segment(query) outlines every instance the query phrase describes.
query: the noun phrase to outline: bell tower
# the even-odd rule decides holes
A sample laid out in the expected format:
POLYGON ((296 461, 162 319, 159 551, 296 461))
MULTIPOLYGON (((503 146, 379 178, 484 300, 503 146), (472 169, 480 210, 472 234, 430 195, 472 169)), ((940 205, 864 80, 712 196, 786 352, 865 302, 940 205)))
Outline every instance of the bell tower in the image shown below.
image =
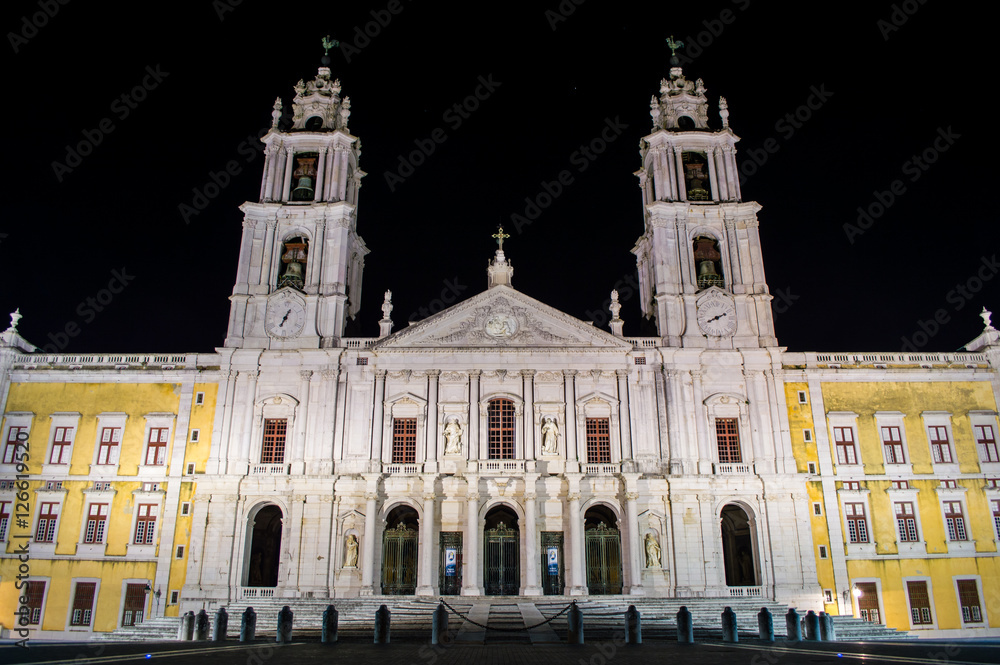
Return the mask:
POLYGON ((729 126, 729 111, 725 98, 718 98, 719 127, 710 127, 707 91, 701 79, 687 80, 675 52, 684 44, 667 40, 673 52, 669 77, 661 81, 660 94, 651 99, 652 132, 640 141, 641 168, 636 172, 642 194, 644 213, 644 231, 632 251, 637 257, 642 315, 655 318, 659 335, 667 346, 731 348, 776 346, 768 288, 764 276, 758 229, 758 203, 742 201, 734 146, 739 139, 729 126))
POLYGON ((280 128, 283 107, 280 96, 273 105, 271 130, 263 137, 265 159, 259 201, 243 203, 243 234, 236 282, 231 298, 231 310, 225 347, 237 348, 316 348, 337 346, 349 318, 354 319, 359 311, 364 258, 369 251, 356 230, 356 216, 361 179, 365 174, 359 167, 361 140, 349 132, 350 98, 341 96, 341 81, 331 79, 328 54, 313 81, 296 83, 291 128, 280 128))

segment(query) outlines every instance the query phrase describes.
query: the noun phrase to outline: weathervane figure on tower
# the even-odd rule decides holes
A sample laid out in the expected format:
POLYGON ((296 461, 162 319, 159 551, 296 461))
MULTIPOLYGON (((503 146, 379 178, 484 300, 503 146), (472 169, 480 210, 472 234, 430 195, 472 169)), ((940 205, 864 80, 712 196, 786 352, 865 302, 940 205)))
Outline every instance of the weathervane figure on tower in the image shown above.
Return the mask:
POLYGON ((324 49, 324 55, 321 61, 324 66, 329 66, 331 60, 329 56, 329 49, 339 47, 340 43, 338 40, 332 40, 328 34, 327 36, 323 37, 321 43, 324 49))
POLYGON ((672 59, 676 57, 676 51, 684 46, 684 42, 674 39, 672 34, 666 41, 668 46, 671 50, 671 55, 672 59))

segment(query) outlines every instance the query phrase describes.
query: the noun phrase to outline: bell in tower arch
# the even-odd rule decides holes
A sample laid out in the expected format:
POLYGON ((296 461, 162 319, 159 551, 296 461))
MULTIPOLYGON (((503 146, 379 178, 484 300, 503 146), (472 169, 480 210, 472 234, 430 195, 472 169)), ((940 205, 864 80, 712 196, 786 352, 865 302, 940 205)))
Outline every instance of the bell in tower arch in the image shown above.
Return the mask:
POLYGON ((291 195, 291 200, 296 201, 312 201, 314 198, 316 170, 316 165, 318 158, 318 154, 304 154, 295 156, 295 166, 292 174, 293 182, 293 187, 291 195))
POLYGON ((699 289, 715 286, 724 287, 724 282, 721 272, 721 255, 718 249, 718 242, 712 237, 700 236, 694 239, 694 249, 693 253, 697 266, 697 285, 699 289))
POLYGON ((301 290, 304 285, 305 268, 308 258, 308 239, 296 236, 284 241, 284 252, 281 257, 281 261, 285 266, 278 283, 278 287, 291 286, 301 290))

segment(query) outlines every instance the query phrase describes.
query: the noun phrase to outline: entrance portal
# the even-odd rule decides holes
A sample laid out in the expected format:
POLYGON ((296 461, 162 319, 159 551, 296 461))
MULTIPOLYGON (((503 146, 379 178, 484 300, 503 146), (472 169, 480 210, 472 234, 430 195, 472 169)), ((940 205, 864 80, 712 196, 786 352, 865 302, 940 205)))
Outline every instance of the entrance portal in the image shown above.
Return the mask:
POLYGON ((252 528, 251 545, 249 551, 249 564, 247 570, 246 585, 252 587, 277 587, 282 529, 282 511, 278 506, 268 505, 261 508, 252 519, 252 528))
POLYGON ((441 568, 439 577, 441 595, 458 595, 462 587, 462 554, 463 536, 462 532, 440 532, 440 554, 441 568))
POLYGON ((492 509, 486 516, 484 534, 484 583, 486 595, 518 595, 520 587, 519 560, 519 536, 517 515, 509 508, 501 505, 492 509))
POLYGON ((621 540, 616 517, 612 511, 604 506, 595 506, 587 510, 585 517, 585 532, 588 592, 593 595, 622 594, 623 584, 621 556, 621 540))
POLYGON ((383 532, 382 562, 382 593, 386 595, 411 595, 415 593, 417 573, 417 549, 418 519, 416 511, 408 506, 399 506, 391 511, 387 518, 387 524, 396 524, 383 532))
POLYGON ((563 532, 546 532, 542 531, 541 536, 542 551, 541 555, 542 575, 542 587, 545 595, 562 595, 564 590, 563 532))
POLYGON ((721 512, 721 529, 726 582, 727 586, 758 586, 752 533, 749 518, 743 508, 735 504, 727 504, 721 512))

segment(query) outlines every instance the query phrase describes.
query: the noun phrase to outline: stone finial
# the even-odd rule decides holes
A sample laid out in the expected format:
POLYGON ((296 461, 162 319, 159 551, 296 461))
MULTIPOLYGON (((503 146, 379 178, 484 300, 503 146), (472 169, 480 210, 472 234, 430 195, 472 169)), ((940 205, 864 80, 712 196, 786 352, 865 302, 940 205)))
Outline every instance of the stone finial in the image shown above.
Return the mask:
POLYGON ((282 101, 280 97, 277 97, 273 106, 272 117, 272 128, 277 128, 282 114, 282 101))
POLYGON ((339 110, 339 117, 337 125, 338 129, 348 130, 348 122, 351 112, 351 105, 350 98, 345 96, 342 101, 339 110))
POLYGON ((391 300, 392 297, 391 290, 387 290, 384 295, 384 300, 382 306, 383 318, 379 321, 380 331, 380 338, 385 337, 389 335, 393 326, 393 323, 390 317, 393 307, 391 300))
POLYGON ((19 307, 14 312, 10 314, 10 318, 11 322, 9 327, 6 332, 17 332, 18 323, 22 316, 19 311, 19 307))
POLYGON ((655 95, 651 97, 650 108, 650 114, 652 118, 654 129, 660 129, 660 119, 662 115, 662 111, 660 107, 659 101, 655 95))
POLYGON ((611 300, 609 305, 609 309, 612 315, 612 318, 609 325, 614 336, 623 337, 623 321, 619 316, 621 308, 622 307, 619 301, 619 295, 616 289, 611 291, 611 300))
MULTIPOLYGON (((991 323, 991 318, 992 312, 983 307, 983 309, 980 315, 983 320, 985 330, 995 330, 991 323)), ((12 323, 13 321, 13 315, 12 316, 12 323)))
POLYGON ((719 101, 719 113, 722 123, 723 128, 729 128, 729 115, 728 104, 726 98, 720 96, 719 101))

